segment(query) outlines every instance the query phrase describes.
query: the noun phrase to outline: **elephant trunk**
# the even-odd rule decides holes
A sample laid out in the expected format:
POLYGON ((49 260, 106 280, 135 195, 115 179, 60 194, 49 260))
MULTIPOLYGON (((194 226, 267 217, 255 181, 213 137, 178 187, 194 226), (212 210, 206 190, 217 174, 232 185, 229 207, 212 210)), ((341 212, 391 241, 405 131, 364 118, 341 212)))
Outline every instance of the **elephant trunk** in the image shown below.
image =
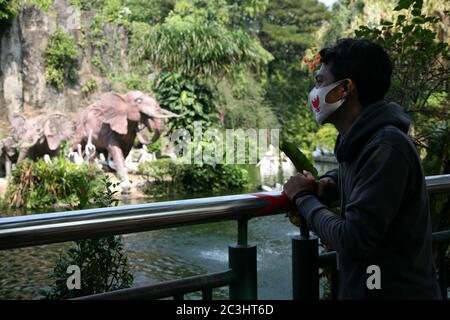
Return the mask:
POLYGON ((163 119, 157 118, 158 119, 147 118, 144 122, 149 131, 153 132, 153 135, 150 142, 148 143, 154 143, 158 140, 165 128, 163 119))

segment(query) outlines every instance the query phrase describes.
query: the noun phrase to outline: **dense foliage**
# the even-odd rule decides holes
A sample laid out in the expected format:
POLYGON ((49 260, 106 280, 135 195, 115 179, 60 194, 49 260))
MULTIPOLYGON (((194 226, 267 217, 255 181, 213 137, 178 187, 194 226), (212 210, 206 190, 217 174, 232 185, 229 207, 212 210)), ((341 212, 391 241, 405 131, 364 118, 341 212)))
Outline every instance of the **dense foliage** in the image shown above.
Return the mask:
POLYGON ((128 260, 124 250, 123 243, 120 236, 112 236, 103 238, 81 240, 76 242, 74 247, 70 248, 61 255, 53 271, 50 275, 54 280, 53 284, 49 289, 42 292, 43 296, 47 299, 70 299, 83 296, 126 288, 131 286, 133 282, 133 277, 128 268, 128 260), (74 290, 69 290, 67 284, 67 280, 70 275, 66 272, 71 265, 79 266, 81 277, 80 289, 74 290))
POLYGON ((19 0, 0 0, 0 23, 7 21, 9 21, 15 16, 16 16, 19 11, 20 8, 20 4, 19 0))
POLYGON ((58 89, 62 89, 67 81, 74 81, 77 77, 77 66, 78 48, 72 36, 63 31, 62 29, 58 28, 51 36, 45 50, 45 65, 46 63, 45 77, 48 84, 52 85, 58 89))
POLYGON ((87 165, 79 166, 73 163, 64 157, 53 158, 51 163, 47 163, 41 159, 35 162, 29 160, 25 160, 19 163, 13 171, 9 181, 4 201, 9 207, 18 208, 38 209, 59 206, 71 208, 85 208, 86 206, 94 204, 104 188, 102 182, 104 178, 104 174, 94 166, 87 165))
POLYGON ((186 194, 210 192, 230 191, 243 189, 248 182, 248 174, 246 170, 238 166, 222 164, 211 165, 209 164, 185 164, 177 163, 170 159, 160 159, 158 160, 144 163, 139 166, 140 173, 146 177, 147 182, 142 188, 144 193, 154 196, 169 195, 177 193, 186 194))
POLYGON ((197 78, 184 77, 178 73, 164 72, 159 75, 157 83, 154 88, 157 94, 157 98, 160 106, 183 116, 172 120, 170 129, 177 128, 183 128, 192 131, 194 121, 201 121, 204 126, 209 127, 217 120, 218 116, 214 94, 209 86, 203 81, 197 78))
MULTIPOLYGON (((450 65, 449 43, 439 39, 438 34, 433 28, 442 18, 424 13, 423 0, 401 0, 393 10, 398 13, 392 20, 381 21, 381 26, 373 27, 362 26, 356 32, 356 36, 370 38, 388 50, 393 61, 394 69, 391 89, 388 95, 394 101, 400 103, 414 120, 411 135, 422 154, 426 155, 423 160, 426 175, 450 173, 450 106, 448 96, 449 91, 450 65)), ((434 196, 431 200, 431 208, 433 212, 433 227, 438 230, 450 227, 450 196, 434 196)))

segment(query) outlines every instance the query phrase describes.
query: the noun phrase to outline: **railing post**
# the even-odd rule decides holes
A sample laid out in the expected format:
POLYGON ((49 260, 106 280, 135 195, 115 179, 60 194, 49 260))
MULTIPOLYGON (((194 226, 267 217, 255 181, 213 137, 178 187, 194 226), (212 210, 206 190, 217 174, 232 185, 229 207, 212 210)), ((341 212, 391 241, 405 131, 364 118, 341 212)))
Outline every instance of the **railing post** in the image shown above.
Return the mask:
POLYGON ((446 251, 447 253, 448 242, 442 242, 438 244, 438 274, 439 284, 443 299, 446 300, 448 299, 447 280, 447 258, 446 251))
POLYGON ((230 300, 257 300, 257 258, 256 245, 247 245, 247 224, 248 218, 238 219, 238 245, 229 245, 229 267, 235 272, 236 280, 230 285, 229 292, 229 296, 230 300))
POLYGON ((330 286, 331 296, 331 300, 337 300, 338 298, 338 271, 336 267, 335 266, 331 266, 330 269, 330 286))
POLYGON ((293 296, 293 300, 319 300, 319 282, 318 249, 318 238, 314 236, 308 236, 301 235, 292 238, 292 274, 293 296))

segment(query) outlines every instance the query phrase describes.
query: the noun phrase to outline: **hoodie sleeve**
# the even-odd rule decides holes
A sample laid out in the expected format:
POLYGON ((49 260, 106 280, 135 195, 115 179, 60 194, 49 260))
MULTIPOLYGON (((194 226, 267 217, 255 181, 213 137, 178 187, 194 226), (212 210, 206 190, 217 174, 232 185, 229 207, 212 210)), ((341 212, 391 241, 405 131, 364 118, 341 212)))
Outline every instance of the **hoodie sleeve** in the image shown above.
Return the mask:
POLYGON ((296 202, 299 212, 303 215, 313 231, 325 242, 329 244, 338 252, 358 258, 363 258, 372 252, 384 237, 390 223, 400 210, 407 186, 410 165, 405 155, 389 144, 378 144, 366 150, 360 160, 360 167, 355 176, 351 192, 345 208, 345 218, 336 215, 318 201, 316 197, 311 195, 300 198, 296 202))

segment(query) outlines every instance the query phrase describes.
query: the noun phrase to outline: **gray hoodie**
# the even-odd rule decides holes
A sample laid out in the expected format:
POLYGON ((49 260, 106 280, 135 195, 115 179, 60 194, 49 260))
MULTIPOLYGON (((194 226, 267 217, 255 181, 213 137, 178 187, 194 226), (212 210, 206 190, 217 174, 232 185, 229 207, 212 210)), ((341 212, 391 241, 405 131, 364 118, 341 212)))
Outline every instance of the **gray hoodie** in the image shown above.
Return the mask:
POLYGON ((415 147, 407 134, 410 121, 399 105, 380 101, 363 108, 344 137, 338 136, 335 148, 335 153, 339 163, 339 170, 327 173, 339 186, 341 209, 341 215, 337 216, 332 212, 314 196, 305 196, 298 199, 296 203, 299 211, 306 219, 311 229, 326 243, 338 252, 339 282, 339 299, 440 299, 432 253, 431 223, 427 190, 419 156, 415 147), (366 282, 373 272, 367 270, 372 264, 379 267, 381 278, 381 289, 368 289, 366 282))

